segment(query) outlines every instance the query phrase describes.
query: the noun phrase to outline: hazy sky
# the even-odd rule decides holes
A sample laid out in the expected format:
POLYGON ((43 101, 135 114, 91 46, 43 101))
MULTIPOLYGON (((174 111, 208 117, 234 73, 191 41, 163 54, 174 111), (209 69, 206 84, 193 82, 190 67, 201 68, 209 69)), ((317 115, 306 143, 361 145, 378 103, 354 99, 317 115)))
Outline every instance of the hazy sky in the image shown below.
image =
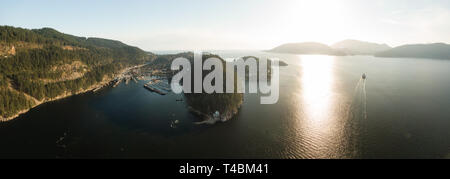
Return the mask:
POLYGON ((79 36, 110 38, 119 40, 146 50, 253 49, 268 49, 283 43, 291 42, 314 41, 330 44, 345 39, 355 39, 383 43, 394 46, 410 43, 450 42, 450 0, 444 0, 264 0, 128 0, 124 1, 114 0, 45 0, 12 0, 8 1, 2 0, 0 8, 0 25, 9 25, 18 27, 31 28, 52 27, 62 32, 79 36))

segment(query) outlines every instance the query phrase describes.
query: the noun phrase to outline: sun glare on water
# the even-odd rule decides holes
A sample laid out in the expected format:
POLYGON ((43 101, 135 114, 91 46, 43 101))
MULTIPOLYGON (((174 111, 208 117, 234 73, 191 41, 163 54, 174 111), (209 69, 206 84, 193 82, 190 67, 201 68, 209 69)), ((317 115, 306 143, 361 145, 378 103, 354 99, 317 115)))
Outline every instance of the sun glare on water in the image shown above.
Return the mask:
POLYGON ((332 84, 333 80, 332 69, 334 61, 334 57, 330 56, 310 55, 312 56, 301 56, 302 73, 302 77, 301 79, 303 99, 306 104, 307 111, 311 119, 318 120, 324 120, 326 117, 327 111, 330 105, 331 91, 332 84))
POLYGON ((336 152, 336 146, 340 145, 335 140, 337 135, 336 130, 338 126, 335 115, 333 117, 333 110, 335 103, 333 94, 334 76, 334 69, 335 57, 331 56, 315 55, 301 55, 300 57, 301 77, 298 78, 301 90, 298 97, 302 104, 298 106, 299 116, 302 116, 298 120, 299 141, 309 143, 310 141, 311 145, 305 151, 308 156, 316 158, 324 158, 333 157, 336 152))

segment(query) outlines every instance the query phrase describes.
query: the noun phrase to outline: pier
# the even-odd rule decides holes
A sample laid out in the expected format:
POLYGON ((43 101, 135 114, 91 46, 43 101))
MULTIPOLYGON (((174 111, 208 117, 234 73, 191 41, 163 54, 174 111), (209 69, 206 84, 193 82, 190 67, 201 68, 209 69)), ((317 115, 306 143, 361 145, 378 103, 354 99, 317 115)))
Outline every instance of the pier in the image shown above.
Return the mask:
MULTIPOLYGON (((128 85, 130 81, 134 81, 136 83, 141 80, 146 80, 146 77, 152 76, 156 73, 161 75, 161 71, 143 67, 146 65, 140 65, 138 66, 130 67, 125 69, 113 79, 113 80, 106 84, 93 89, 92 92, 97 92, 103 88, 107 86, 112 86, 110 87, 114 88, 121 84, 120 83, 124 82, 127 86, 128 85)), ((161 95, 165 95, 172 91, 171 90, 168 80, 159 78, 159 79, 154 78, 148 83, 144 85, 144 88, 152 92, 153 92, 157 93, 161 95)))
POLYGON ((154 79, 148 83, 144 85, 144 89, 145 88, 150 91, 153 92, 160 94, 161 95, 165 95, 172 91, 171 90, 168 84, 168 83, 162 81, 158 79, 154 79))

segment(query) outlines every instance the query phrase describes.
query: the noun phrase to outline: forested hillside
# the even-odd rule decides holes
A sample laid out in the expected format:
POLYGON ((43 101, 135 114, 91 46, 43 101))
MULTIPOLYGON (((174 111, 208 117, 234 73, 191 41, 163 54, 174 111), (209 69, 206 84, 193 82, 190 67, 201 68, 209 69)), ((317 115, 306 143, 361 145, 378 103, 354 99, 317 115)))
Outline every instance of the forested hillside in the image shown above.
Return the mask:
POLYGON ((51 28, 47 28, 31 30, 6 26, 0 26, 0 118, 8 118, 23 110, 27 110, 32 106, 38 103, 50 100, 62 95, 74 94, 87 89, 96 84, 108 79, 113 78, 115 74, 126 67, 144 63, 155 58, 154 55, 145 52, 136 47, 129 46, 118 41, 96 38, 92 38, 78 37, 61 33, 51 28))

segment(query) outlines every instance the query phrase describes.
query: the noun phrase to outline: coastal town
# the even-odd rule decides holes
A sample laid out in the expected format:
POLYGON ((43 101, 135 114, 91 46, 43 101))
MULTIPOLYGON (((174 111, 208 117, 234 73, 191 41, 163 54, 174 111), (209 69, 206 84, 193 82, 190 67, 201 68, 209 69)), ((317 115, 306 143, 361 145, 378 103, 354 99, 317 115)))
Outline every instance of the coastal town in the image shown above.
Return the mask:
POLYGON ((171 72, 164 70, 154 69, 147 64, 140 65, 131 67, 125 69, 111 81, 111 82, 93 89, 92 92, 97 92, 105 87, 110 86, 114 88, 118 86, 119 84, 124 83, 128 85, 130 81, 137 83, 142 80, 147 80, 150 76, 150 82, 146 83, 143 87, 148 90, 156 93, 161 95, 165 95, 171 92, 169 81, 167 77, 171 72))

